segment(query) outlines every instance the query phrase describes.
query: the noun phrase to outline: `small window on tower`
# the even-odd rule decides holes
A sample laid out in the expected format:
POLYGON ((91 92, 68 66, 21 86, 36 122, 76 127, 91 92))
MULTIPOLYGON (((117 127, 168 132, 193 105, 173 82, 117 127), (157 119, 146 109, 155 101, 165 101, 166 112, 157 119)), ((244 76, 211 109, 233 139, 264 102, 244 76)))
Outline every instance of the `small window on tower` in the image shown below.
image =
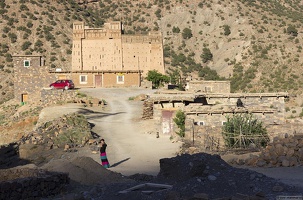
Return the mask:
POLYGON ((24 67, 30 67, 30 61, 28 60, 24 60, 24 67))
POLYGON ((117 84, 124 84, 124 75, 118 75, 117 78, 117 84))

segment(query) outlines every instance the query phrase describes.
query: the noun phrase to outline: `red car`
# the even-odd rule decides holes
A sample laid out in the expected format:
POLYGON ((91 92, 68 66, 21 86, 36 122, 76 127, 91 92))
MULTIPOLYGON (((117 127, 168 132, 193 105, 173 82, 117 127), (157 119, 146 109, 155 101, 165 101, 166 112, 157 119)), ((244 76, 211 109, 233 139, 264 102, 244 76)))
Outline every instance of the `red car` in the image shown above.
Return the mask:
POLYGON ((57 80, 57 81, 51 84, 50 83, 50 88, 53 89, 62 89, 66 90, 75 88, 74 87, 74 84, 72 80, 57 80))

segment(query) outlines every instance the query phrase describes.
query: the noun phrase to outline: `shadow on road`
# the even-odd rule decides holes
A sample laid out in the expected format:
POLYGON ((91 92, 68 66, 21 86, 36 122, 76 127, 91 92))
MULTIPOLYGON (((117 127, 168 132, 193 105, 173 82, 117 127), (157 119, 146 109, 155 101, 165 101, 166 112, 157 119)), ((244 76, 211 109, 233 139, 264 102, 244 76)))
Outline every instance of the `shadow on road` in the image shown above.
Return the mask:
POLYGON ((93 111, 89 109, 81 108, 82 109, 78 109, 80 110, 76 112, 79 114, 81 114, 85 115, 88 120, 92 119, 96 119, 105 117, 109 116, 122 114, 126 112, 107 113, 105 112, 99 112, 93 111))
POLYGON ((130 158, 131 157, 127 158, 118 162, 117 162, 112 165, 111 166, 111 167, 115 167, 119 165, 124 162, 125 162, 130 159, 130 158))

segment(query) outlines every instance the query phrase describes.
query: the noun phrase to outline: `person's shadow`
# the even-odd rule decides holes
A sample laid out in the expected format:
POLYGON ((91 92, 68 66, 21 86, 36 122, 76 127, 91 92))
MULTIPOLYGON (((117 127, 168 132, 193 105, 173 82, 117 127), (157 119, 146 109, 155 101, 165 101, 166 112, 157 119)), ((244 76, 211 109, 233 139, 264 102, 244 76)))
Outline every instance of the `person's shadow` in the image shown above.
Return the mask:
POLYGON ((126 161, 130 159, 130 158, 131 157, 127 158, 118 162, 115 163, 111 165, 111 167, 115 167, 126 161))

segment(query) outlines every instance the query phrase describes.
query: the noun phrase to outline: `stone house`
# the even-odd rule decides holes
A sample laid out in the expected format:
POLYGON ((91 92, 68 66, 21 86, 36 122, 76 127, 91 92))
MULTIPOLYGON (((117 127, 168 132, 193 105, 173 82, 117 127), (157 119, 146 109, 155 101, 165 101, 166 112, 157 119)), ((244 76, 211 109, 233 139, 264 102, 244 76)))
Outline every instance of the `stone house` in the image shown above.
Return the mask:
POLYGON ((45 65, 44 58, 39 55, 19 55, 17 56, 13 56, 14 64, 14 93, 15 99, 21 102, 31 102, 40 101, 41 94, 40 93, 41 89, 48 86, 53 81, 57 78, 52 74, 48 73, 49 67, 45 65))
MULTIPOLYGON (((277 93, 230 93, 228 88, 229 84, 228 82, 209 81, 203 82, 199 87, 196 81, 197 86, 188 89, 188 91, 161 91, 156 94, 151 94, 147 100, 152 103, 146 104, 145 110, 153 110, 142 114, 150 115, 159 122, 161 128, 160 132, 164 135, 171 135, 175 133, 177 129, 173 121, 173 119, 177 110, 182 110, 186 115, 186 131, 185 135, 190 138, 199 140, 206 145, 204 146, 210 145, 212 149, 216 146, 216 148, 222 147, 224 143, 221 133, 222 126, 226 121, 226 117, 238 113, 251 113, 257 118, 261 120, 266 127, 276 127, 273 129, 268 129, 270 135, 272 136, 282 134, 285 129, 277 129, 276 126, 281 126, 285 125, 285 98, 288 98, 288 93, 281 92, 277 93)), ((145 118, 151 118, 146 116, 142 116, 145 118)))
POLYGON ((17 55, 13 56, 14 68, 14 99, 22 104, 29 103, 43 104, 41 105, 51 104, 59 101, 70 100, 74 98, 76 94, 75 90, 66 91, 60 90, 50 90, 49 85, 58 79, 71 79, 71 73, 53 72, 49 72, 49 66, 45 66, 44 58, 40 55, 17 55))

